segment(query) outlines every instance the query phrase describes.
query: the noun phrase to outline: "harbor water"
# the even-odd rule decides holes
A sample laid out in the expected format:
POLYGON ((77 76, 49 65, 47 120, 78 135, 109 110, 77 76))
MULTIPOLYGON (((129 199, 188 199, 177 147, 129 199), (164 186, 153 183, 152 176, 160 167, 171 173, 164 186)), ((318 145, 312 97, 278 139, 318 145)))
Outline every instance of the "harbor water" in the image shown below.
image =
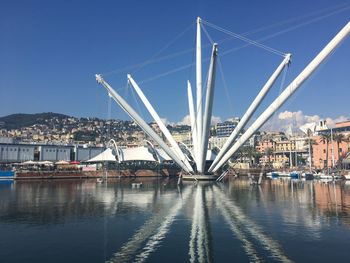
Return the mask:
POLYGON ((171 262, 315 262, 350 262, 350 186, 344 181, 331 182, 271 179, 264 179, 260 185, 251 185, 246 178, 230 178, 221 183, 209 182, 185 182, 179 187, 176 179, 139 178, 134 180, 128 179, 111 179, 106 182, 99 183, 94 180, 1 181, 0 182, 0 262, 171 262))

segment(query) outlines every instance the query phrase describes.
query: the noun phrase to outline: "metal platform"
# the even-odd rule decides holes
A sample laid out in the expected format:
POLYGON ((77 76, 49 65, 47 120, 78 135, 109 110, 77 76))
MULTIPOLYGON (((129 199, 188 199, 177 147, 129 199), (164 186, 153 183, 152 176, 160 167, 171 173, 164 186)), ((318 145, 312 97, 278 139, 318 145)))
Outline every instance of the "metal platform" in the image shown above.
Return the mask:
POLYGON ((184 180, 189 180, 196 181, 194 180, 202 181, 206 181, 215 180, 219 177, 215 175, 183 175, 182 178, 184 180))

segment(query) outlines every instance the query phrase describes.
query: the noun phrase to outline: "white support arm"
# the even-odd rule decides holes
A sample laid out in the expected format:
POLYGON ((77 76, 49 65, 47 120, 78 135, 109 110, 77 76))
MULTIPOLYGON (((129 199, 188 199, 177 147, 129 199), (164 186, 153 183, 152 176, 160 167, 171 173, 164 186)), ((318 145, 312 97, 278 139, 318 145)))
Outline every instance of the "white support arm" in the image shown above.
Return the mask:
POLYGON ((108 92, 112 97, 126 113, 141 127, 143 131, 155 141, 159 144, 159 145, 172 159, 176 163, 184 170, 187 172, 190 172, 187 167, 177 156, 166 144, 153 130, 136 112, 106 81, 105 82, 101 75, 97 74, 95 76, 98 83, 102 85, 108 92))
POLYGON ((202 133, 201 148, 200 146, 201 151, 201 155, 199 159, 200 161, 200 168, 197 167, 199 172, 203 174, 205 167, 208 144, 209 134, 211 121, 213 102, 214 97, 215 81, 216 64, 217 54, 217 45, 215 42, 213 45, 210 64, 209 66, 208 77, 206 96, 205 108, 203 122, 204 120, 204 124, 202 133))
POLYGON ((197 146, 197 136, 196 117, 194 108, 193 95, 191 85, 189 79, 187 82, 188 104, 189 104, 189 111, 191 127, 192 140, 193 154, 194 160, 196 159, 196 155, 195 157, 197 146))
POLYGON ((348 22, 346 26, 329 42, 326 46, 308 65, 288 86, 274 101, 259 117, 236 142, 228 152, 224 156, 212 171, 214 172, 218 170, 248 139, 278 110, 286 101, 314 72, 320 65, 340 44, 350 33, 350 22, 348 22))
POLYGON ((130 82, 132 86, 135 90, 154 120, 158 125, 160 129, 175 151, 175 154, 184 162, 187 167, 189 171, 193 172, 192 166, 190 164, 183 153, 171 134, 160 118, 159 116, 149 101, 146 97, 141 89, 135 81, 131 76, 132 75, 128 74, 127 77, 130 82))
POLYGON ((252 116, 275 82, 278 77, 281 73, 284 67, 288 66, 291 58, 291 54, 287 54, 284 59, 280 64, 260 91, 254 100, 251 104, 242 118, 223 146, 214 160, 209 170, 210 171, 214 169, 216 165, 233 144, 235 140, 241 131, 245 126, 252 116))

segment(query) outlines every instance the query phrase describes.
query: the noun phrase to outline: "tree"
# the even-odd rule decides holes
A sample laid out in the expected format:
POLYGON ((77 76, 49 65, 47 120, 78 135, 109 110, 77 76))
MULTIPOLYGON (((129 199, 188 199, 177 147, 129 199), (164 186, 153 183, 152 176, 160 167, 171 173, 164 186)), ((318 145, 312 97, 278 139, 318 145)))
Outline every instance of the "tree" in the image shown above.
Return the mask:
POLYGON ((329 133, 323 133, 322 135, 321 133, 320 140, 322 143, 326 144, 326 167, 328 170, 328 147, 331 137, 329 133))
POLYGON ((265 154, 268 159, 268 163, 270 164, 271 163, 271 159, 270 159, 272 154, 273 154, 274 151, 273 148, 266 148, 265 150, 265 154))
POLYGON ((242 150, 241 149, 243 155, 247 158, 248 158, 250 164, 252 164, 256 163, 256 157, 258 156, 258 152, 256 151, 255 147, 249 146, 245 146, 247 147, 243 147, 242 150))
POLYGON ((338 158, 339 165, 340 163, 342 158, 341 158, 340 154, 340 150, 339 145, 343 142, 347 142, 347 140, 348 140, 344 134, 340 133, 337 133, 333 135, 333 140, 336 141, 337 145, 338 156, 339 160, 338 158))
POLYGON ((317 145, 319 144, 315 141, 317 140, 311 139, 311 136, 308 132, 308 143, 307 141, 304 145, 309 147, 310 148, 309 151, 310 151, 309 154, 310 154, 309 158, 310 160, 309 159, 310 170, 312 166, 313 154, 313 145, 317 145))

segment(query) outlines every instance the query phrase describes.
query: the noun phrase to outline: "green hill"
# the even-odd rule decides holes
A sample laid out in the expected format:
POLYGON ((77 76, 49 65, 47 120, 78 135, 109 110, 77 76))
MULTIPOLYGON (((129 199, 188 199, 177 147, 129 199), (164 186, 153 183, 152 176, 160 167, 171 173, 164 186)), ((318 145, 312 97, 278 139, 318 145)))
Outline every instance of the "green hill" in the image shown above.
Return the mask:
POLYGON ((16 129, 29 126, 36 124, 43 124, 48 120, 55 118, 62 119, 69 117, 69 116, 63 114, 48 112, 47 113, 27 114, 20 113, 16 114, 13 114, 2 117, 0 117, 0 127, 7 130, 12 129, 16 129))

